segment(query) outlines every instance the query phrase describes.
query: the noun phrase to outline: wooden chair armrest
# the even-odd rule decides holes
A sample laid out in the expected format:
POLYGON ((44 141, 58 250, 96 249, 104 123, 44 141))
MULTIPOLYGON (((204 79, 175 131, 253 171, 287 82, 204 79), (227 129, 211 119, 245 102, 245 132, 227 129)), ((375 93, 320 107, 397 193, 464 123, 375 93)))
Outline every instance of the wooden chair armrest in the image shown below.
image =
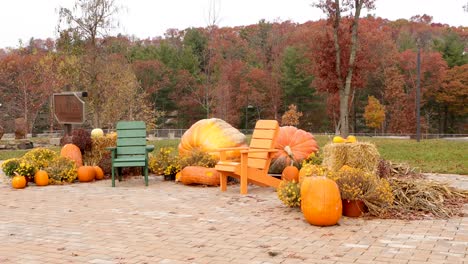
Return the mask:
POLYGON ((147 145, 146 147, 146 151, 149 152, 153 151, 155 147, 153 146, 155 145, 147 145))
POLYGON ((112 153, 116 151, 117 147, 106 147, 106 150, 108 150, 112 152, 112 153))
POLYGON ((240 150, 238 151, 249 149, 249 147, 231 147, 227 148, 222 148, 210 151, 211 152, 220 152, 233 151, 240 150))
POLYGON ((277 152, 280 150, 276 149, 256 149, 250 150, 251 149, 247 150, 242 150, 241 153, 254 153, 269 152, 277 152))

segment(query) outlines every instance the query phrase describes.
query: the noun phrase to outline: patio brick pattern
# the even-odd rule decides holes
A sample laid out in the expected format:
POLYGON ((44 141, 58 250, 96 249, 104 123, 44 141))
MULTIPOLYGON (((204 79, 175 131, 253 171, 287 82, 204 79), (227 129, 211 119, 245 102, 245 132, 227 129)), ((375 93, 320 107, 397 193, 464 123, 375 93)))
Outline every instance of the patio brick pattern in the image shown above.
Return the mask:
MULTIPOLYGON (((249 195, 239 195, 239 186, 230 186, 227 192, 221 192, 215 187, 187 186, 172 182, 163 181, 162 177, 150 176, 149 186, 145 188, 143 177, 129 178, 112 188, 110 180, 88 183, 75 183, 70 185, 38 187, 30 186, 23 190, 14 190, 3 180, 0 184, 0 263, 85 263, 98 264, 129 263, 322 263, 409 263, 468 263, 468 217, 458 217, 447 220, 426 220, 414 221, 353 218, 342 217, 338 225, 330 227, 318 227, 309 225, 304 219, 300 211, 283 206, 277 198, 274 189, 249 186, 249 195)), ((468 211, 465 205, 465 216, 468 211)))

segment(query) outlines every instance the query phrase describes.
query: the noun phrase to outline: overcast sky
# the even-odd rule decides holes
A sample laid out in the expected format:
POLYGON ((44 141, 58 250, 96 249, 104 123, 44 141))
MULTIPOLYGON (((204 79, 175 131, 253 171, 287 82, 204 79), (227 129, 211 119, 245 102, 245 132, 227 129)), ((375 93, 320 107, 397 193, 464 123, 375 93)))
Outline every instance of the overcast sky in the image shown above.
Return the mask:
MULTIPOLYGON (((299 23, 326 17, 319 9, 311 7, 312 0, 116 0, 127 9, 119 14, 120 28, 118 32, 128 35, 133 35, 139 38, 162 36, 168 28, 184 29, 188 27, 202 27, 207 25, 210 2, 216 1, 220 27, 256 24, 261 18, 270 21, 282 21, 289 20, 299 23)), ((49 37, 53 38, 57 37, 56 29, 58 18, 57 10, 59 6, 72 7, 75 0, 0 0, 0 48, 11 47, 17 47, 20 39, 26 42, 32 37, 44 39, 49 37)), ((393 20, 400 18, 408 19, 412 16, 426 14, 433 16, 435 22, 448 24, 454 26, 468 26, 468 13, 464 11, 462 7, 467 4, 468 0, 376 0, 377 8, 370 13, 381 17, 393 20)))

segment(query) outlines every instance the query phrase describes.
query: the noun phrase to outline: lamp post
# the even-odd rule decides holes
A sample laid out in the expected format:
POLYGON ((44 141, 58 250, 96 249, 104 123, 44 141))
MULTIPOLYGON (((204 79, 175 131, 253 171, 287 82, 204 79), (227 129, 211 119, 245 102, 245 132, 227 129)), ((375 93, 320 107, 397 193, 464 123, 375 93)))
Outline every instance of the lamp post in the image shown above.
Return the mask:
POLYGON ((248 124, 248 109, 250 109, 255 108, 251 105, 247 105, 246 107, 245 114, 245 126, 246 132, 247 134, 248 124))

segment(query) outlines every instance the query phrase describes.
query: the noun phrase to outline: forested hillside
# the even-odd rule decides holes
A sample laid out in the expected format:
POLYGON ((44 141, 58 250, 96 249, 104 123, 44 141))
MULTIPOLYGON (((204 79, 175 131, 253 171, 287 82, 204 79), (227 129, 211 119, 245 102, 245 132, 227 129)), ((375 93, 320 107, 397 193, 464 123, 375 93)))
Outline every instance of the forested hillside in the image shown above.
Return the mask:
MULTIPOLYGON (((210 117, 221 118, 238 128, 253 127, 256 119, 280 119, 292 103, 303 113, 298 127, 313 132, 335 131, 339 116, 339 102, 337 93, 333 36, 331 25, 322 20, 298 24, 287 21, 281 23, 261 21, 257 24, 238 27, 221 27, 211 25, 204 28, 168 29, 165 35, 146 40, 123 35, 102 37, 95 32, 62 27, 59 39, 33 39, 19 48, 0 50, 0 124, 8 132, 14 131, 14 118, 25 117, 31 131, 48 130, 52 127, 60 128, 54 121, 50 109, 51 93, 65 91, 88 91, 86 127, 111 127, 120 119, 143 119, 152 127, 167 128, 186 128, 199 119, 210 117)), ((468 27, 456 28, 433 23, 430 16, 420 16, 407 20, 391 21, 373 17, 361 18, 359 26, 359 42, 350 98, 350 132, 415 133, 416 56, 418 45, 421 49, 422 133, 467 133, 468 61, 467 49, 468 27), (379 103, 384 106, 385 119, 382 126, 366 126, 365 110, 368 102, 379 103), (371 95, 378 100, 367 100, 371 95)), ((350 22, 344 18, 339 42, 345 51, 350 42, 350 22)), ((341 57, 343 66, 347 64, 349 54, 341 57)))

